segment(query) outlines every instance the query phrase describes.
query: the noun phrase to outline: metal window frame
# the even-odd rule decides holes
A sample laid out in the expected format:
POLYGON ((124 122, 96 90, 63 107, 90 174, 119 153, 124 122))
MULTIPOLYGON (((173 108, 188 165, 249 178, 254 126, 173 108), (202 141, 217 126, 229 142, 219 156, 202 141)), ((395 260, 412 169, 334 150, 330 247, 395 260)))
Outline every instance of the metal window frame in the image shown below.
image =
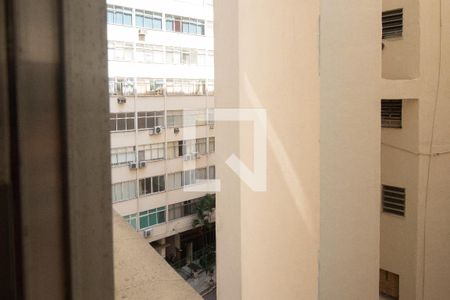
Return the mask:
POLYGON ((80 0, 0 0, 0 160, 0 254, 0 262, 6 272, 0 280, 3 299, 114 299, 110 164, 106 42, 106 3, 102 1, 80 0))

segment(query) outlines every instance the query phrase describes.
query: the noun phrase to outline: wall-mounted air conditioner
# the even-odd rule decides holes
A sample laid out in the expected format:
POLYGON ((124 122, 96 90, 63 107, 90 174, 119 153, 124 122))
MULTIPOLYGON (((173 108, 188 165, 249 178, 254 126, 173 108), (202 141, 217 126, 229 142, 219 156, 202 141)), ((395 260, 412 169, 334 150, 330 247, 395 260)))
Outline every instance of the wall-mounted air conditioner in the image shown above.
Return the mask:
POLYGON ((146 161, 140 161, 139 164, 139 168, 144 168, 146 165, 146 161))
POLYGON ((117 98, 117 103, 120 104, 125 104, 127 101, 125 97, 122 96, 117 98))
POLYGON ((180 129, 178 128, 174 128, 174 134, 178 134, 180 131, 180 129))
POLYGON ((154 134, 161 134, 162 130, 162 126, 156 126, 154 129, 154 134))
POLYGON ((138 34, 139 41, 145 41, 146 35, 147 34, 146 30, 142 29, 139 29, 138 34))
POLYGON ((151 234, 152 230, 150 229, 145 229, 144 231, 143 229, 143 234, 144 238, 147 238, 151 236, 151 234))
POLYGON ((128 166, 129 166, 130 169, 137 169, 137 163, 135 162, 130 162, 128 166))
POLYGON ((184 156, 183 154, 183 159, 184 161, 188 161, 193 159, 191 154, 185 154, 184 156))

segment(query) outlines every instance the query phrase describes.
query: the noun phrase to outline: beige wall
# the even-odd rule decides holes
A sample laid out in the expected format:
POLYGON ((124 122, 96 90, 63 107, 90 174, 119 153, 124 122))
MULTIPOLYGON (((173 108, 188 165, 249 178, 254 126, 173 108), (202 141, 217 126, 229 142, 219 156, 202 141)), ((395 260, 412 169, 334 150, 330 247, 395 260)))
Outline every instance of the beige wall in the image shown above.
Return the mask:
MULTIPOLYGON (((219 165, 218 175, 222 180, 222 192, 218 194, 217 226, 218 240, 218 299, 317 299, 318 288, 319 172, 319 89, 318 66, 318 23, 319 1, 293 1, 229 0, 215 2, 216 56, 216 107, 245 107, 266 108, 268 117, 268 192, 253 192, 244 184, 224 165, 219 165)), ((240 127, 230 126, 230 123, 218 123, 217 128, 217 161, 223 161, 232 153, 236 153, 252 169, 251 128, 243 123, 240 127), (241 140, 234 140, 230 138, 240 134, 241 140)))
POLYGON ((419 0, 382 0, 382 7, 383 11, 386 11, 394 9, 403 8, 403 36, 398 38, 391 38, 383 40, 385 46, 382 52, 382 77, 388 79, 411 79, 418 78, 420 75, 419 60, 420 51, 419 44, 420 35, 419 24, 419 0))
MULTIPOLYGON (((446 299, 450 293, 448 282, 450 275, 450 245, 449 241, 450 231, 450 186, 447 181, 450 176, 450 159, 448 154, 450 147, 450 123, 448 117, 450 111, 449 66, 450 26, 449 22, 450 4, 437 0, 425 1, 419 1, 418 22, 420 29, 419 43, 420 63, 420 78, 408 81, 384 81, 383 86, 383 98, 417 99, 417 121, 410 113, 416 114, 415 109, 411 112, 410 100, 406 100, 404 128, 399 131, 383 130, 382 165, 382 181, 388 181, 393 184, 406 185, 406 216, 402 218, 382 214, 381 224, 381 267, 393 272, 400 274, 400 299, 446 299)), ((393 67, 401 69, 401 64, 393 67)), ((384 1, 388 3, 397 1, 384 1)))
POLYGON ((380 27, 381 3, 376 1, 342 1, 322 0, 321 5, 321 115, 321 141, 320 158, 321 162, 320 259, 320 299, 378 299, 379 235, 380 134, 379 89, 381 66, 381 34, 380 27))

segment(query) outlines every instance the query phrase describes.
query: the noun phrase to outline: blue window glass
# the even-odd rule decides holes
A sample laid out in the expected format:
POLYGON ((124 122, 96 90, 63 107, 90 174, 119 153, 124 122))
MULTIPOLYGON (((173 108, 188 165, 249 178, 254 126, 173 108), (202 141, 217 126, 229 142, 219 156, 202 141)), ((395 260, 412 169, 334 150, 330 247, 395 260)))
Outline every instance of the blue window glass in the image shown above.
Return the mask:
POLYGON ((158 212, 158 223, 161 223, 165 222, 165 210, 163 211, 158 212))
POLYGON ((195 27, 198 27, 194 24, 190 23, 189 26, 189 33, 194 34, 198 33, 197 32, 197 28, 195 27))
POLYGON ((149 227, 149 222, 147 221, 149 221, 147 216, 143 216, 143 218, 141 215, 140 220, 140 228, 145 228, 149 227))
POLYGON ((171 20, 166 20, 166 30, 169 31, 173 31, 173 21, 171 20))
POLYGON ((120 12, 116 12, 115 15, 115 22, 113 23, 118 24, 123 24, 123 14, 120 12))
POLYGON ((149 226, 155 225, 158 224, 157 215, 156 213, 153 213, 149 215, 149 226))
POLYGON ((128 25, 132 25, 132 18, 131 14, 124 14, 124 17, 123 24, 128 25))
POLYGON ((136 21, 136 26, 139 27, 144 27, 144 20, 143 16, 136 16, 135 23, 136 21))
POLYGON ((110 24, 114 24, 114 13, 115 12, 109 11, 107 13, 107 23, 110 24))
POLYGON ((189 23, 187 23, 183 22, 182 25, 182 32, 185 33, 189 33, 189 23))
POLYGON ((153 19, 153 28, 156 29, 161 29, 162 27, 162 21, 159 19, 153 19))
POLYGON ((204 31, 204 25, 197 25, 197 34, 203 35, 205 34, 204 31))
POLYGON ((149 17, 144 17, 144 27, 148 28, 152 28, 152 19, 148 18, 149 17))

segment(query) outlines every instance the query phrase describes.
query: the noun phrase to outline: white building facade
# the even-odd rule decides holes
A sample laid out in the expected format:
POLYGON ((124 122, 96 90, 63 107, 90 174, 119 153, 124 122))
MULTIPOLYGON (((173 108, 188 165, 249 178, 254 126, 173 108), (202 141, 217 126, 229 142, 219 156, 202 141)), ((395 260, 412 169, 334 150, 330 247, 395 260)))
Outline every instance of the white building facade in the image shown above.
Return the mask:
POLYGON ((212 1, 197 0, 139 1, 112 0, 107 2, 110 109, 112 182, 113 208, 150 241, 156 241, 192 229, 196 201, 207 194, 203 192, 185 192, 183 188, 209 178, 215 178, 215 143, 213 114, 214 102, 214 69, 213 10, 212 1))

